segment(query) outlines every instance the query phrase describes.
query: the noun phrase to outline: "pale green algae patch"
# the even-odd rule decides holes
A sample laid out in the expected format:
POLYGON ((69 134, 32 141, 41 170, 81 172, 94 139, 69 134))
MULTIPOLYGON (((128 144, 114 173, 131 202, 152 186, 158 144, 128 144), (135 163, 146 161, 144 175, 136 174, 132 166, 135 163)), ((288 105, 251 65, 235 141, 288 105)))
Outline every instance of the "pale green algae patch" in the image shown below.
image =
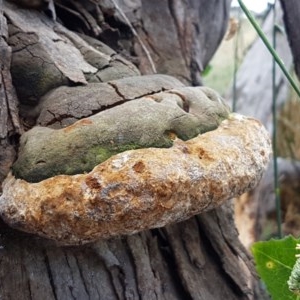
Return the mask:
POLYGON ((35 127, 27 132, 22 136, 18 158, 13 167, 14 176, 30 182, 37 182, 50 177, 61 174, 72 175, 91 171, 97 165, 118 153, 128 150, 151 147, 166 148, 173 146, 173 139, 177 137, 183 140, 187 140, 207 131, 216 129, 223 119, 228 117, 229 111, 226 105, 212 91, 205 88, 180 88, 174 93, 164 92, 131 101, 101 112, 91 117, 79 121, 65 128, 55 130, 45 127, 35 127), (176 94, 180 92, 180 96, 176 94))

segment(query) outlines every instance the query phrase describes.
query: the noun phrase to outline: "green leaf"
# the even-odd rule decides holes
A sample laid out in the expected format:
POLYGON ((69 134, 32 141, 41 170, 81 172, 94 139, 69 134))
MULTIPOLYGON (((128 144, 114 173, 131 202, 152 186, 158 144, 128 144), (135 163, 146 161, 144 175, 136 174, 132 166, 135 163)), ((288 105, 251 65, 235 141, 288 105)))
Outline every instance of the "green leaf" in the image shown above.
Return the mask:
POLYGON ((298 249, 296 251, 296 244, 300 244, 300 239, 296 239, 291 236, 289 236, 280 240, 273 239, 269 241, 259 242, 255 243, 251 249, 254 256, 257 271, 261 278, 264 282, 273 300, 294 300, 299 299, 295 294, 290 291, 287 282, 291 274, 293 268, 296 262, 295 254, 300 254, 298 249))

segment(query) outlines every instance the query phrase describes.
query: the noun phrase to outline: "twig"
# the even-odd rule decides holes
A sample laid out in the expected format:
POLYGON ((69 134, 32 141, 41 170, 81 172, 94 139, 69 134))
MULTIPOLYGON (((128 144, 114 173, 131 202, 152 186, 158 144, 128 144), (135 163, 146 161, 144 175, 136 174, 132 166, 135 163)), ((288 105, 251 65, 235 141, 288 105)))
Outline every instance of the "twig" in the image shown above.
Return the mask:
POLYGON ((272 55, 284 74, 299 97, 300 97, 300 91, 296 83, 285 67, 283 62, 280 58, 275 50, 270 43, 260 27, 248 9, 245 5, 242 0, 238 0, 240 6, 243 11, 254 28, 269 51, 272 55))
POLYGON ((115 1, 116 0, 110 0, 114 5, 118 11, 124 19, 130 28, 135 37, 137 38, 140 44, 148 59, 151 66, 153 72, 156 73, 157 73, 157 71, 155 65, 151 56, 150 53, 140 37, 135 29, 132 25, 130 21, 122 10, 115 1))

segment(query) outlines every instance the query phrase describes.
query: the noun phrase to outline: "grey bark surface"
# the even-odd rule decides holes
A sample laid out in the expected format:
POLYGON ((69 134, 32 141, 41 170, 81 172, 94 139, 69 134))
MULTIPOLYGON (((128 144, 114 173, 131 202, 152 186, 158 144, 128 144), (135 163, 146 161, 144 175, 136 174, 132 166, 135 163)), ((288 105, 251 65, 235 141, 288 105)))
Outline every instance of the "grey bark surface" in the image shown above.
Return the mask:
MULTIPOLYGON (((60 247, 53 242, 11 229, 5 223, 0 222, 0 298, 4 300, 9 299, 106 299, 215 299, 253 299, 253 282, 257 282, 252 260, 238 239, 238 235, 234 224, 231 203, 182 223, 125 237, 102 241, 82 247, 60 247)), ((10 75, 10 69, 23 111, 27 113, 34 109, 40 97, 51 89, 63 84, 73 85, 78 83, 112 80, 121 73, 121 77, 136 75, 137 69, 127 61, 98 41, 88 42, 91 38, 85 38, 86 45, 76 33, 67 33, 61 24, 61 30, 55 32, 49 20, 42 14, 36 11, 6 8, 4 19, 1 14, 1 47, 2 81, 7 80, 1 86, 1 117, 0 121, 1 135, 0 168, 2 181, 16 157, 15 139, 10 138, 22 134, 21 122, 26 129, 35 125, 35 119, 27 124, 24 116, 19 120, 17 109, 18 101, 10 75), (18 77, 22 72, 15 72, 10 66, 10 48, 6 43, 10 39, 12 49, 15 45, 12 38, 29 34, 25 27, 17 28, 19 17, 24 15, 35 20, 43 20, 41 26, 48 24, 49 35, 56 41, 64 40, 66 46, 86 51, 73 50, 81 61, 69 72, 68 64, 57 72, 58 76, 53 85, 47 81, 33 90, 32 85, 38 83, 26 79, 18 77), (4 25, 6 17, 12 25, 9 39, 4 25), (92 61, 101 62, 100 55, 102 59, 102 66, 96 66, 92 61), (92 57, 87 58, 86 53, 93 53, 92 57), (119 73, 117 64, 123 66, 119 73)), ((225 31, 230 1, 190 1, 182 3, 178 1, 130 1, 131 6, 126 6, 126 2, 120 1, 122 7, 131 20, 143 21, 148 37, 142 35, 145 41, 152 41, 157 46, 147 45, 153 55, 159 72, 176 76, 187 83, 196 84, 200 82, 199 74, 215 51, 225 31), (160 32, 169 22, 168 16, 173 16, 172 29, 160 32), (194 32, 189 35, 183 35, 184 29, 194 32), (142 11, 141 18, 136 17, 135 11, 142 11), (159 40, 160 33, 164 37, 171 36, 170 41, 163 38, 159 40), (202 35, 202 40, 194 37, 197 32, 202 35), (152 20, 153 12, 160 22, 152 20), (218 16, 218 22, 215 22, 214 14, 218 16), (178 44, 175 52, 173 43, 178 44), (169 64, 161 64, 165 59, 169 64), (196 14, 189 18, 191 12, 196 14), (183 36, 189 39, 184 42, 183 36)), ((128 37, 128 43, 136 49, 135 55, 140 61, 140 70, 144 73, 149 73, 144 54, 138 49, 139 45, 137 41, 132 42, 128 37)), ((24 60, 41 56, 54 71, 60 67, 54 65, 47 51, 35 53, 24 60)), ((45 50, 35 32, 33 43, 24 46, 24 50, 39 41, 39 50, 45 50)), ((110 1, 103 1, 101 9, 110 11, 110 1)), ((46 70, 39 68, 40 76, 49 79, 45 74, 46 70)), ((117 39, 116 45, 125 44, 125 40, 117 39)), ((15 49, 18 59, 21 49, 15 49)), ((13 59, 16 68, 18 60, 13 59)), ((102 40, 105 32, 102 27, 102 40)))
MULTIPOLYGON (((215 52, 225 33, 229 16, 230 0, 222 1, 210 1, 205 3, 197 0, 181 1, 177 0, 165 1, 156 0, 152 1, 142 0, 142 6, 141 15, 142 21, 137 30, 150 52, 159 73, 166 73, 181 79, 184 83, 196 85, 201 84, 201 73, 215 52), (165 47, 166 43, 170 46, 165 47), (159 34, 157 31, 159 27, 159 34)), ((134 45, 136 53, 141 57, 140 65, 140 69, 143 74, 151 72, 150 65, 139 44, 135 41, 134 45)))

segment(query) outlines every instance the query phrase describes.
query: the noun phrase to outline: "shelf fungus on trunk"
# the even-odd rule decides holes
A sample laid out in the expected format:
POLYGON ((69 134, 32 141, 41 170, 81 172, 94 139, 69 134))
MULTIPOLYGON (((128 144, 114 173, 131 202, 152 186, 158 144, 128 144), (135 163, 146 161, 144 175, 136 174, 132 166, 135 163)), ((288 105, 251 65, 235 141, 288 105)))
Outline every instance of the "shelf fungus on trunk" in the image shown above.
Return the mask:
MULTIPOLYGON (((0 199, 0 213, 3 219, 13 227, 55 240, 65 245, 73 245, 91 242, 98 239, 130 234, 184 220, 194 215, 219 206, 225 201, 253 188, 259 181, 268 163, 271 150, 268 133, 257 120, 235 114, 230 114, 228 109, 219 96, 210 89, 202 87, 180 87, 152 93, 113 105, 91 116, 59 129, 37 126, 22 135, 18 158, 13 167, 13 173, 9 174, 3 184, 3 193, 0 199)), ((118 91, 118 80, 115 87, 118 91)))

